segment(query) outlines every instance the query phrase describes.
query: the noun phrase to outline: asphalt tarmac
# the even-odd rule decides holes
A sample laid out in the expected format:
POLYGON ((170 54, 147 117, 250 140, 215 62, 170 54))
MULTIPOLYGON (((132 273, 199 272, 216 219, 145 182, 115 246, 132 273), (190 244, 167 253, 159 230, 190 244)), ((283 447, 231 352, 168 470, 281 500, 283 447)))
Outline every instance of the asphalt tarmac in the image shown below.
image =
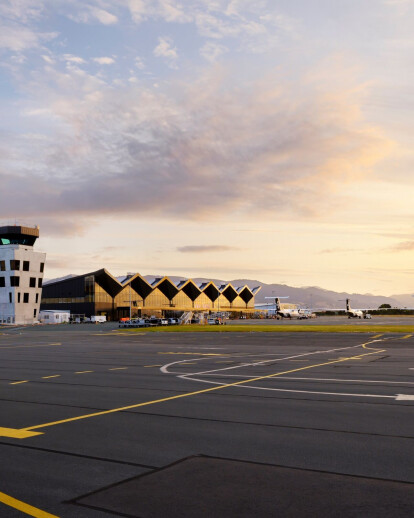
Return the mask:
POLYGON ((153 518, 160 516, 363 516, 412 516, 414 512, 413 492, 414 474, 414 335, 400 335, 289 333, 155 333, 129 334, 111 326, 57 326, 0 330, 0 516, 77 517, 134 516, 153 518))

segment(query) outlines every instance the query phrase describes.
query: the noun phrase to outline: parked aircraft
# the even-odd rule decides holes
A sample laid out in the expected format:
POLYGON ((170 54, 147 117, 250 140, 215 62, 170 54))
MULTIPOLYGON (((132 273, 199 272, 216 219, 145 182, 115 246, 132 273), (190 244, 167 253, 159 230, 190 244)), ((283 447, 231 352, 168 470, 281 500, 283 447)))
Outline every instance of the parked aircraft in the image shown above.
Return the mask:
POLYGON ((290 297, 285 296, 283 297, 264 297, 267 299, 275 299, 275 312, 277 319, 283 318, 287 318, 291 319, 294 318, 301 319, 305 319, 310 318, 312 312, 308 310, 301 309, 295 308, 289 308, 283 309, 281 308, 280 299, 285 299, 290 297))

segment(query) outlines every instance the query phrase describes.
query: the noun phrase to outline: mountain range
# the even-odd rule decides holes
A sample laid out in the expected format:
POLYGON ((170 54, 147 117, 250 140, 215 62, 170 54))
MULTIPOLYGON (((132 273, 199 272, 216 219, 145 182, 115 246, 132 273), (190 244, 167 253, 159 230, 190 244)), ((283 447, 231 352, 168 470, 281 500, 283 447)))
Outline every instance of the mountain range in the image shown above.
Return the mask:
MULTIPOLYGON (((333 291, 314 286, 310 287, 294 287, 283 284, 268 284, 257 280, 247 279, 236 279, 229 281, 220 279, 202 278, 191 278, 197 284, 208 281, 212 281, 217 285, 225 284, 229 282, 235 287, 247 285, 251 288, 261 285, 261 289, 256 296, 256 303, 271 302, 264 297, 286 296, 290 298, 283 301, 314 309, 321 308, 343 308, 345 305, 345 299, 350 298, 352 307, 359 308, 377 308, 382 304, 389 304, 393 307, 414 307, 414 295, 410 294, 403 294, 393 295, 389 297, 369 294, 363 294, 333 291)), ((168 276, 172 282, 177 283, 185 278, 180 276, 168 276)), ((69 278, 75 276, 71 274, 61 278, 45 281, 45 284, 69 278)), ((159 275, 147 275, 143 276, 148 280, 163 276, 159 275)))

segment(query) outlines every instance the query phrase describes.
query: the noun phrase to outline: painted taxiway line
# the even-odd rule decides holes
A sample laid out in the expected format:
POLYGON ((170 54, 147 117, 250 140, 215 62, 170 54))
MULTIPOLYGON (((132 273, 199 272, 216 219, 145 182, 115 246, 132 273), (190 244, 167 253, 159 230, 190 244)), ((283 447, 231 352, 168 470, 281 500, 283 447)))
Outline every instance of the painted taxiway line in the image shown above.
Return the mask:
POLYGON ((243 380, 230 383, 223 385, 218 385, 200 390, 159 399, 126 406, 78 416, 19 429, 4 428, 0 429, 0 436, 3 436, 20 439, 39 435, 43 433, 36 431, 49 427, 72 422, 81 420, 120 412, 165 402, 207 393, 220 390, 227 388, 244 385, 253 382, 268 379, 318 367, 335 364, 351 360, 358 357, 367 356, 384 352, 386 350, 374 350, 374 351, 349 358, 310 365, 257 377, 253 379, 243 380))
MULTIPOLYGON (((330 392, 320 391, 300 390, 296 389, 286 389, 263 387, 248 385, 242 388, 249 389, 271 391, 289 393, 297 393, 306 394, 321 395, 338 396, 355 397, 378 398, 382 398, 398 400, 407 399, 405 400, 413 399, 414 401, 414 396, 406 395, 402 394, 390 395, 366 394, 350 393, 330 392)), ((183 375, 184 376, 179 376, 179 378, 188 380, 217 385, 223 385, 222 383, 198 379, 183 375)))
POLYGON ((41 510, 26 503, 16 499, 4 493, 0 492, 0 503, 2 503, 9 507, 13 508, 35 518, 58 518, 57 516, 41 510))
MULTIPOLYGON (((364 344, 359 344, 352 346, 327 350, 320 350, 279 358, 272 358, 267 360, 250 362, 231 366, 232 367, 219 368, 212 370, 196 372, 188 375, 200 375, 237 369, 254 366, 264 365, 271 362, 273 363, 300 358, 317 354, 325 354, 339 351, 343 351, 362 347, 362 348, 376 351, 376 349, 367 347, 371 344, 383 340, 379 340, 372 339, 364 344)), ((167 364, 160 369, 163 374, 174 374, 179 375, 183 373, 171 372, 167 369, 173 365, 184 363, 189 360, 178 360, 178 361, 167 364)), ((210 358, 193 358, 192 361, 195 360, 202 361, 210 358)), ((339 360, 344 357, 333 359, 335 360, 339 360)))
MULTIPOLYGON (((335 378, 319 378, 305 377, 283 376, 279 381, 289 380, 308 381, 312 382, 315 381, 341 383, 350 383, 373 384, 377 383, 378 384, 401 385, 409 387, 414 386, 414 382, 402 381, 374 380, 349 379, 335 378)), ((233 374, 209 374, 207 373, 202 375, 204 377, 230 378, 249 379, 253 379, 254 376, 241 375, 233 374)), ((189 374, 181 371, 179 378, 180 377, 188 378, 189 374)))

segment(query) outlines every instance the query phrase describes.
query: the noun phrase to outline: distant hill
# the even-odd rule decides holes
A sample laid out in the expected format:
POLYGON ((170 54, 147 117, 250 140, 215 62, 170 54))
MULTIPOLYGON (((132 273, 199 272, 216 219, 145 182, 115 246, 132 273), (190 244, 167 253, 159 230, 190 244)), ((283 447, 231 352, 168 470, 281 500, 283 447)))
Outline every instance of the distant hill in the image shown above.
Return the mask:
MULTIPOLYGON (((410 294, 395 295, 391 297, 342 292, 337 292, 317 287, 303 287, 299 288, 281 284, 269 284, 250 279, 237 279, 229 281, 223 279, 201 278, 192 278, 193 282, 200 283, 208 281, 212 281, 217 285, 229 282, 235 287, 247 285, 251 288, 258 286, 262 287, 256 297, 256 303, 269 302, 265 297, 280 296, 288 296, 289 298, 284 302, 298 304, 304 307, 315 308, 343 308, 345 304, 344 300, 347 298, 351 299, 351 305, 355 308, 377 308, 382 304, 389 304, 393 307, 414 307, 414 296, 410 294)), ((75 275, 71 274, 64 277, 46 281, 45 284, 74 277, 75 275)), ((176 283, 186 278, 181 276, 168 276, 172 281, 176 283)), ((162 275, 149 275, 144 276, 147 280, 164 276, 162 275)))

